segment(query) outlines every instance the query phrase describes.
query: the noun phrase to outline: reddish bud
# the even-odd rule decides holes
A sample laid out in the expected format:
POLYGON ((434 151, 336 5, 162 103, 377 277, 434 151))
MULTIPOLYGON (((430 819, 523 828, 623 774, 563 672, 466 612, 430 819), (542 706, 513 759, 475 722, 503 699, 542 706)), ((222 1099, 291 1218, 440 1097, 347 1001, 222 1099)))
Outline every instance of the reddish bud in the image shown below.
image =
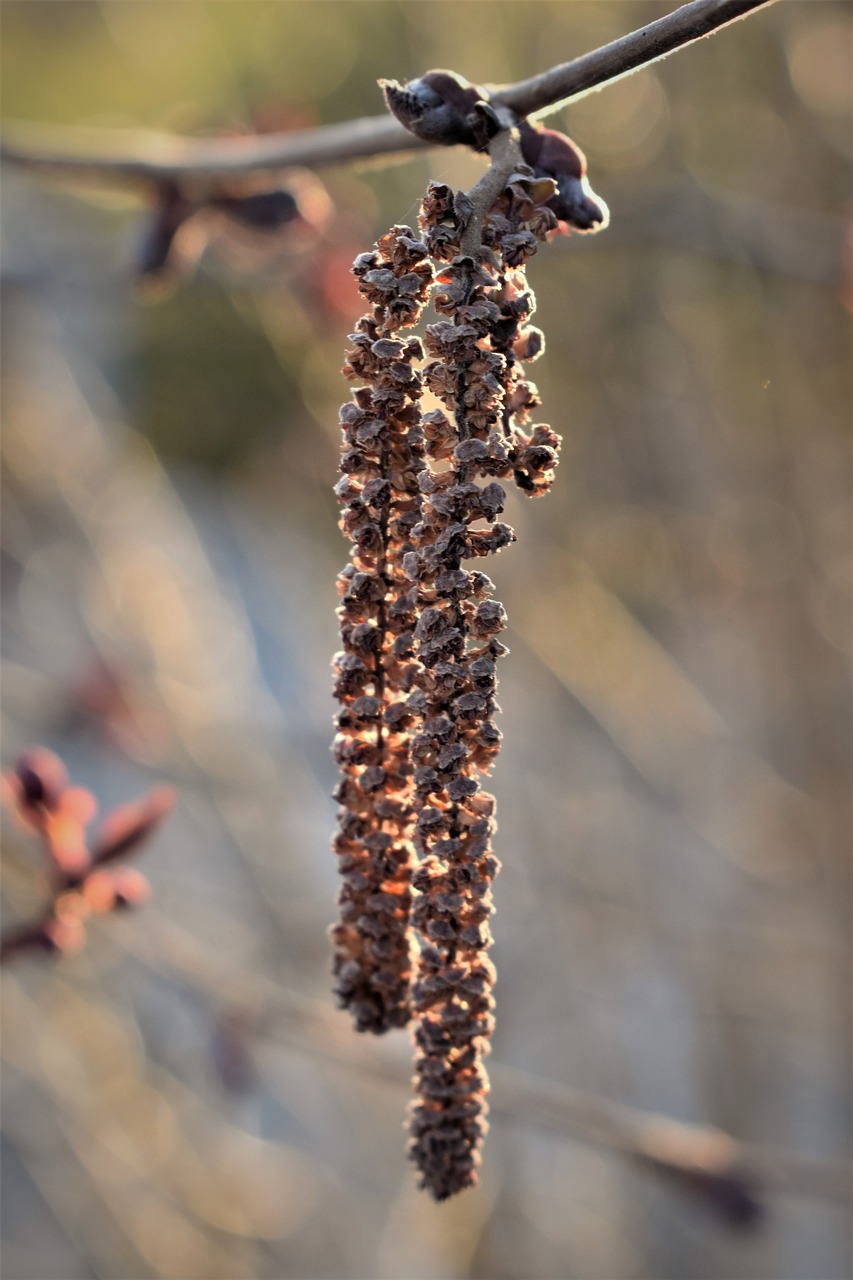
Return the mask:
POLYGON ((20 755, 15 767, 14 776, 19 785, 20 803, 25 807, 42 807, 50 810, 57 806, 68 781, 68 775, 64 765, 57 755, 44 748, 35 747, 20 755))
POLYGON ((602 229, 609 223, 609 212, 606 205, 592 190, 587 180, 585 156, 572 140, 560 132, 522 120, 519 129, 522 151, 525 161, 533 168, 535 178, 551 178, 557 186, 557 193, 547 201, 547 205, 559 219, 579 231, 592 232, 602 229))
POLYGON ((45 923, 42 929, 38 945, 51 952, 75 953, 82 949, 85 942, 85 925, 78 915, 62 914, 54 917, 45 923))
MULTIPOLYGON (((67 810, 64 806, 60 809, 47 815, 44 822, 43 833, 49 856, 56 867, 65 877, 72 879, 80 876, 90 864, 90 857, 86 844, 84 825, 73 810, 67 810)), ((85 796, 91 793, 77 789, 85 796)))
POLYGON ((121 867, 110 873, 111 885, 113 893, 113 906, 117 909, 122 909, 140 906, 147 902, 151 896, 151 887, 146 878, 133 868, 127 868, 121 867))
POLYGON ((94 871, 84 879, 80 888, 80 892, 85 903, 89 910, 96 914, 102 914, 112 909, 116 904, 116 895, 112 875, 108 872, 94 871))
POLYGON ((92 847, 92 859, 94 863, 101 864, 112 861, 132 851, 147 840, 175 806, 176 796, 171 787, 157 787, 149 795, 114 810, 105 818, 98 831, 92 847))

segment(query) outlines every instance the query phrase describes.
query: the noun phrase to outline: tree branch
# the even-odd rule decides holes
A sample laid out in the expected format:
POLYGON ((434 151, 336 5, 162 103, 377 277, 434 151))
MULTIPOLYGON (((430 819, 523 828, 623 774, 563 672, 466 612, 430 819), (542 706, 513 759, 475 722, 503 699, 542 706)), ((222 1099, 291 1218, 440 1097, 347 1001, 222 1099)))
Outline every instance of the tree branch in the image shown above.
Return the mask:
MULTIPOLYGON (((23 125, 12 126, 0 145, 0 160, 9 164, 111 181, 161 182, 179 179, 195 179, 201 184, 256 171, 275 171, 294 166, 316 168, 379 156, 410 153, 426 146, 388 115, 382 115, 301 131, 242 138, 195 139, 121 132, 90 134, 92 149, 86 149, 83 131, 23 125)), ((530 79, 489 89, 491 103, 508 107, 519 116, 541 115, 655 61, 776 0, 692 0, 659 20, 568 63, 558 65, 530 79)))
MULTIPOLYGON (((853 1172, 846 1161, 816 1158, 739 1141, 717 1127, 681 1122, 492 1061, 491 1115, 629 1157, 642 1167, 670 1179, 712 1206, 729 1224, 748 1225, 767 1208, 770 1195, 782 1194, 847 1205, 853 1188, 853 1172)), ((128 950, 155 972, 181 978, 221 1005, 226 990, 231 1007, 251 1030, 250 1042, 273 1042, 349 1072, 353 1071, 401 1090, 409 1089, 410 1072, 379 1039, 353 1036, 341 1026, 341 1018, 320 1001, 256 974, 227 982, 223 973, 212 972, 206 948, 154 907, 148 913, 146 929, 126 937, 128 950)))
POLYGON ((664 17, 581 57, 511 86, 501 87, 493 97, 522 116, 542 115, 559 108, 566 100, 579 98, 640 68, 651 64, 760 8, 766 7, 776 0, 693 0, 664 17))
POLYGON ((136 131, 89 133, 93 148, 87 151, 80 145, 87 134, 77 129, 59 130, 50 126, 13 125, 0 144, 0 161, 11 164, 109 180, 127 180, 154 183, 182 179, 197 179, 200 184, 259 171, 272 172, 296 166, 316 168, 378 156, 423 149, 427 146, 402 127, 396 120, 387 115, 366 118, 300 131, 233 138, 184 138, 167 135, 143 135, 136 131))
MULTIPOLYGON (((717 1127, 679 1121, 493 1062, 491 1068, 490 1114, 573 1139, 584 1144, 625 1155, 644 1167, 672 1180, 713 1207, 730 1225, 748 1226, 764 1214, 771 1194, 786 1194, 846 1204, 853 1189, 853 1171, 844 1160, 820 1159, 740 1141, 717 1127)), ((278 989, 257 1009, 256 1024, 259 1037, 278 1041, 297 1051, 406 1089, 409 1075, 376 1044, 343 1043, 330 1017, 311 1000, 278 989)))

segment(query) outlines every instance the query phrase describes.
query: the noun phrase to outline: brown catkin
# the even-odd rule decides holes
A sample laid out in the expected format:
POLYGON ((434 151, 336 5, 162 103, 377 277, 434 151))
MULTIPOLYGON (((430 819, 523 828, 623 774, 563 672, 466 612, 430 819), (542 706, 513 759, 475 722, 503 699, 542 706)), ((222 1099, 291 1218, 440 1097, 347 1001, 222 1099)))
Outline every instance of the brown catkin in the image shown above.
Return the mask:
POLYGON ((420 223, 433 255, 450 262, 440 273, 434 306, 448 318, 426 328, 425 346, 432 359, 424 371, 428 387, 454 415, 453 423, 441 410, 424 416, 427 463, 420 476, 421 518, 411 532, 416 551, 405 559, 405 570, 418 586, 419 619, 416 628, 420 727, 411 744, 417 810, 415 840, 419 856, 412 919, 420 944, 414 995, 417 1097, 410 1115, 411 1153, 423 1185, 439 1201, 475 1183, 486 1124, 488 1081, 483 1062, 493 1028, 495 971, 486 953, 490 945, 491 885, 500 865, 491 850, 495 798, 480 788, 480 775, 489 769, 499 748, 500 733, 495 723, 496 662, 507 650, 498 637, 507 622, 502 604, 491 598, 492 584, 484 573, 462 569, 462 562, 496 552, 515 539, 511 528, 497 520, 507 495, 494 478, 512 476, 531 494, 543 491, 551 477, 559 439, 546 427, 525 435, 520 425, 538 401, 534 388, 520 376, 520 361, 542 349, 539 331, 521 327, 535 306, 520 269, 555 221, 530 198, 530 185, 520 178, 511 184, 485 221, 479 262, 460 255, 459 238, 471 203, 442 186, 432 186, 425 200, 420 223))
POLYGON ((340 1005, 350 1010, 358 1030, 379 1033, 408 1022, 412 946, 409 925, 412 842, 411 768, 407 736, 413 715, 407 703, 418 665, 412 659, 417 591, 402 571, 402 559, 411 550, 410 533, 420 514, 418 475, 424 464, 419 404, 423 381, 414 364, 424 355, 418 338, 398 334, 418 321, 434 275, 425 248, 407 227, 395 227, 379 241, 374 252, 360 255, 353 268, 371 310, 357 322, 344 373, 362 384, 341 411, 343 446, 337 495, 343 506, 340 527, 352 541, 351 560, 338 578, 342 651, 334 658, 335 692, 340 704, 334 750, 342 775, 335 794, 341 808, 334 846, 343 882, 339 893, 340 921, 333 929, 335 990, 340 1005))
POLYGON ((495 970, 489 959, 492 882, 500 866, 491 849, 495 801, 479 784, 498 752, 501 736, 495 721, 498 659, 507 651, 499 638, 507 619, 487 574, 462 564, 498 551, 516 538, 500 519, 507 493, 497 479, 513 479, 528 496, 545 492, 552 481, 560 439, 546 425, 527 426, 540 397, 521 367, 543 349, 542 333, 527 323, 536 305, 524 278, 524 265, 557 222, 544 204, 554 187, 516 173, 482 223, 482 241, 475 258, 461 252, 474 207, 469 196, 432 183, 422 205, 419 240, 408 227, 395 227, 353 267, 371 309, 356 325, 344 372, 360 384, 342 410, 341 527, 352 541, 352 559, 339 577, 342 652, 335 657, 335 691, 341 705, 334 751, 343 775, 335 794, 340 806, 335 848, 342 878, 340 923, 334 927, 336 994, 362 1031, 380 1032, 414 1019, 416 1098, 409 1115, 410 1150, 422 1184, 439 1201, 475 1183, 486 1122, 488 1082, 484 1064, 493 1027, 495 970), (400 333, 417 322, 431 289, 438 318, 420 339, 400 333), (419 401, 427 389, 443 407, 423 413, 419 401))

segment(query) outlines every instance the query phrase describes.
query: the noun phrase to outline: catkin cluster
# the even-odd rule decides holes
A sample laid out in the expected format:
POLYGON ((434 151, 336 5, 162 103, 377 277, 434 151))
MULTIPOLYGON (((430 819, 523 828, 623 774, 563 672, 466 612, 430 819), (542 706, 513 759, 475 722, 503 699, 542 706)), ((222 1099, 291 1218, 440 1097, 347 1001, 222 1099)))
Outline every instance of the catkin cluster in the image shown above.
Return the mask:
POLYGON ((380 1031, 414 1021, 416 1098, 409 1117, 412 1156, 422 1184, 439 1201, 475 1183, 487 1109, 488 1081, 483 1063, 493 1026, 495 970, 489 959, 491 886, 500 864, 491 851, 495 800, 479 783, 498 753, 501 735, 495 722, 497 670, 506 618, 488 575, 469 564, 504 548, 516 537, 499 518, 507 495, 499 480, 513 479, 528 496, 545 492, 552 480, 560 440, 548 426, 529 424, 540 397, 522 367, 543 350, 542 334, 528 323, 535 307, 523 266, 557 222, 543 200, 554 190, 518 173, 485 217, 476 254, 462 252, 473 206, 466 194, 432 183, 422 204, 419 238, 397 226, 353 268, 372 311, 359 321, 344 371, 362 384, 340 414, 344 435, 341 526, 352 541, 352 560, 340 577, 342 651, 334 660, 340 712, 335 753, 344 773, 339 787, 340 827, 335 844, 342 876, 341 923, 334 929, 337 998, 352 1011, 358 1030, 380 1031), (429 291, 439 319, 426 327, 423 339, 396 336, 416 321, 429 291), (441 407, 423 411, 420 400, 427 391, 441 407))

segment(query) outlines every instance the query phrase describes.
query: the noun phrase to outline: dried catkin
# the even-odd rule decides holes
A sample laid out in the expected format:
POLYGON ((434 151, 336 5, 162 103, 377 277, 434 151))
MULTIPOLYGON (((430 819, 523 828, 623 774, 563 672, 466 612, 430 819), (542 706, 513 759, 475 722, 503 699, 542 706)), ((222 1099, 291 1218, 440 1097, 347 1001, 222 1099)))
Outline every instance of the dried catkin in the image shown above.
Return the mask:
POLYGON ((439 1201, 475 1183, 486 1124, 488 1081, 483 1062, 493 1028, 495 970, 489 959, 492 882, 500 866, 492 852, 495 800, 479 783, 498 753, 501 735, 496 723, 497 661, 507 650, 499 638, 507 619, 487 574, 462 564, 499 551, 516 537, 499 518, 507 495, 498 479, 511 479, 530 497, 543 493, 552 481, 560 439, 548 426, 528 424, 540 398, 522 368, 543 350, 543 335, 529 323, 535 304, 523 267, 557 222, 546 204, 555 183, 516 173, 482 223, 480 248, 469 254, 473 201, 443 184, 431 184, 422 204, 419 240, 408 227, 394 227, 353 269, 371 309, 357 324, 344 372, 360 384, 342 410, 341 527, 352 541, 352 561, 339 577, 342 652, 335 658, 336 694, 340 702, 334 753, 343 773, 337 791, 341 922, 334 928, 336 993, 360 1030, 379 1032, 414 1019, 416 1098, 409 1115, 410 1150, 423 1186, 439 1201), (438 318, 420 339, 400 333, 417 322, 430 291, 438 318), (423 413, 419 401, 426 390, 443 406, 423 413))
POLYGON ((340 703, 334 751, 342 776, 334 796, 339 802, 339 826, 334 845, 343 882, 339 893, 340 921, 333 929, 336 993, 340 1006, 350 1008, 357 1030, 379 1033, 408 1022, 412 945, 409 924, 412 860, 411 768, 407 735, 413 717, 407 702, 417 670, 412 655, 418 593, 401 568, 420 509, 418 478, 423 465, 419 401, 423 381, 415 365, 424 354, 417 337, 397 335, 417 322, 434 276, 425 248, 407 227, 395 227, 379 241, 374 252, 360 255, 353 268, 371 310, 358 321, 343 372, 361 385, 341 411, 343 446, 337 495, 344 508, 339 525, 352 542, 351 560, 338 578, 342 651, 334 658, 335 692, 340 703))
POLYGON ((503 606, 491 597, 492 583, 483 572, 462 569, 462 562, 496 552, 515 539, 511 528, 498 520, 507 494, 494 477, 514 476, 526 493, 540 493, 551 481, 559 439, 545 426, 526 434, 521 428, 538 400, 535 388, 520 375, 520 361, 541 351, 541 334, 525 325, 535 306, 521 269, 555 222, 554 215, 535 204, 528 181, 513 181, 484 222, 479 261, 459 254, 469 203, 444 186, 432 186, 424 202, 420 225, 433 255, 450 263, 442 268, 434 301, 436 310, 448 318, 427 327, 424 345, 432 360, 425 368, 427 385, 453 415, 453 422, 440 410, 424 416, 426 465, 420 476, 421 518, 412 531, 415 552, 407 557, 403 568, 418 586, 419 617, 416 630, 421 723, 411 743, 417 810, 415 840, 419 856, 412 919, 420 944, 413 1000, 417 1098, 410 1114, 411 1156, 420 1171, 421 1185, 440 1201, 475 1183, 486 1122, 488 1081, 483 1063, 493 1028, 494 969, 486 954, 490 945, 491 885, 500 865, 491 850, 495 802, 478 780, 492 765, 501 739, 495 721, 496 663, 507 650, 498 637, 507 622, 503 606))

